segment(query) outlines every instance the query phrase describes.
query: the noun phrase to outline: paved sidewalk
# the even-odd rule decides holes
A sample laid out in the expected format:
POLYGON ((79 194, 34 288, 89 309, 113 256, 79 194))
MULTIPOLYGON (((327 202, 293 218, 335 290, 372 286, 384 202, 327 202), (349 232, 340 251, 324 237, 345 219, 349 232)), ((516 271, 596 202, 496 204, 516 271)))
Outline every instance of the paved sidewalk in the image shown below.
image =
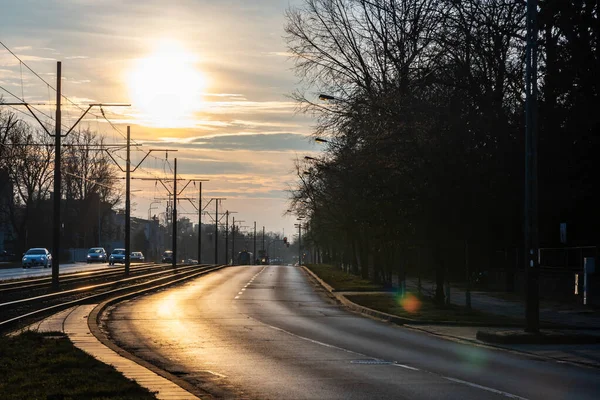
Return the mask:
MULTIPOLYGON (((540 321, 555 324, 584 329, 600 329, 600 312, 595 311, 577 305, 561 306, 542 301, 540 304, 540 321)), ((513 301, 496 297, 488 292, 476 291, 471 291, 471 303, 473 309, 492 314, 496 314, 520 319, 524 319, 525 311, 524 302, 520 301, 513 301)), ((461 305, 465 305, 466 297, 464 290, 451 285, 450 296, 451 304, 461 305)), ((434 282, 427 280, 422 280, 422 289, 425 294, 429 295, 433 295, 435 289, 434 282)), ((407 289, 413 291, 417 292, 417 279, 407 279, 407 289)))
MULTIPOLYGON (((432 325, 415 325, 405 324, 404 326, 409 328, 452 339, 470 343, 520 352, 525 353, 560 362, 567 362, 599 368, 600 368, 600 344, 589 344, 585 345, 579 344, 570 345, 558 344, 554 345, 546 344, 539 345, 529 344, 491 344, 478 340, 476 337, 477 332, 483 328, 479 327, 452 326, 432 325)), ((511 329, 518 330, 523 330, 519 328, 485 328, 486 331, 506 331, 511 329)), ((584 331, 590 334, 599 334, 598 330, 584 331)))
MULTIPOLYGON (((540 357, 541 361, 550 360, 558 362, 567 362, 590 367, 600 368, 600 344, 577 344, 571 345, 559 344, 555 345, 551 344, 538 345, 534 344, 491 344, 477 339, 477 332, 483 329, 487 331, 506 331, 511 330, 520 331, 524 328, 498 327, 494 328, 477 326, 460 326, 444 324, 417 324, 402 318, 372 310, 354 303, 344 296, 351 292, 335 292, 333 288, 307 268, 304 270, 311 276, 327 291, 345 306, 354 311, 380 319, 396 323, 408 328, 442 337, 446 339, 469 343, 479 346, 483 346, 518 352, 540 357)), ((487 312, 501 314, 497 311, 505 311, 507 316, 523 317, 517 313, 522 305, 495 298, 479 291, 472 298, 474 308, 487 312)), ((464 304, 464 291, 454 290, 452 301, 456 304, 464 304)), ((600 335, 600 331, 596 329, 589 330, 578 330, 577 333, 581 334, 600 335)), ((476 359, 480 356, 476 347, 465 356, 476 359)), ((412 282, 408 282, 409 289, 416 291, 416 279, 413 287, 409 286, 412 282)), ((426 293, 430 291, 423 288, 426 293)))
POLYGON ((199 398, 167 379, 120 355, 100 342, 90 331, 87 320, 90 313, 97 305, 93 304, 77 306, 63 311, 30 326, 26 329, 38 331, 58 331, 67 334, 74 345, 104 363, 111 365, 126 377, 135 381, 140 385, 155 393, 158 399, 165 399, 190 400, 199 398))

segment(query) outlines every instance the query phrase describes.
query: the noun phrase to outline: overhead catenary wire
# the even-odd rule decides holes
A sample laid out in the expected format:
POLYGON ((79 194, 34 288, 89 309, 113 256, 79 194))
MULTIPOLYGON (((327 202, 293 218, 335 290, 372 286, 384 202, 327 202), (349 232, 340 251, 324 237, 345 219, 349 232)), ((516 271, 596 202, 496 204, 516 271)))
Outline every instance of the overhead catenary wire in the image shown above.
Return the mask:
MULTIPOLYGON (((0 40, 0 44, 14 57, 24 66, 32 73, 44 83, 51 89, 56 92, 56 88, 53 86, 42 77, 30 67, 7 46, 0 40)), ((66 100, 74 106, 78 108, 82 111, 86 111, 82 107, 74 102, 69 98, 65 95, 61 93, 61 97, 66 100)))
MULTIPOLYGON (((22 66, 23 66, 39 79, 47 86, 48 96, 50 99, 50 88, 56 93, 56 88, 47 81, 34 70, 16 54, 4 43, 0 40, 0 45, 10 53, 19 63, 21 70, 21 83, 22 91, 23 93, 22 66)), ((61 98, 65 99, 67 102, 76 107, 84 113, 86 110, 62 93, 61 94, 61 98)), ((4 88, 0 87, 2 89, 20 101, 25 103, 24 92, 21 98, 4 88)), ((54 121, 53 117, 32 106, 29 106, 49 119, 54 121)), ((111 126, 122 135, 124 134, 102 113, 104 117, 111 126)), ((87 110, 88 113, 98 118, 99 116, 96 114, 87 110)), ((81 133, 76 129, 75 134, 81 138, 81 133)), ((71 128, 61 123, 62 127, 68 130, 71 128)), ((67 116, 71 118, 67 108, 65 111, 67 112, 67 116)), ((22 113, 29 116, 27 113, 22 113)))

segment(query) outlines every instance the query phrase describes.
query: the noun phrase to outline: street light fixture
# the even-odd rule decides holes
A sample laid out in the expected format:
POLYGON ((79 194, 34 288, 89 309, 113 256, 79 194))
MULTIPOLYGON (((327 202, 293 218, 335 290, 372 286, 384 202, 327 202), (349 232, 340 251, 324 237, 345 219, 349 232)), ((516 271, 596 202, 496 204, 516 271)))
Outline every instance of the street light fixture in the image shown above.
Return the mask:
POLYGON ((152 219, 151 218, 151 210, 156 209, 156 208, 151 206, 154 204, 159 204, 162 202, 160 201, 152 201, 150 204, 148 211, 148 220, 152 219))
POLYGON ((318 98, 323 101, 335 100, 339 100, 335 97, 330 95, 324 94, 319 94, 318 98))
POLYGON ((308 156, 305 156, 304 159, 310 161, 319 161, 316 158, 308 156))
POLYGON ((315 138, 315 142, 320 143, 329 143, 329 141, 325 139, 319 138, 315 138))

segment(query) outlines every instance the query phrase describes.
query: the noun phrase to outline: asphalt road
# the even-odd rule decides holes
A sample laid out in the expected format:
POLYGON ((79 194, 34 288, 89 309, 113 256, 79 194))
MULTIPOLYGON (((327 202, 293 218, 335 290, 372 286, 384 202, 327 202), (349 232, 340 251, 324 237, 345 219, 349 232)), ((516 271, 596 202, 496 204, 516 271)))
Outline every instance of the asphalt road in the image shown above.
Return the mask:
POLYGON ((349 313, 336 304, 297 267, 281 266, 244 266, 227 268, 180 286, 125 302, 112 309, 106 323, 112 338, 137 355, 177 375, 216 398, 281 399, 484 399, 507 398, 545 399, 597 399, 600 392, 600 370, 552 362, 503 351, 463 344, 349 313))

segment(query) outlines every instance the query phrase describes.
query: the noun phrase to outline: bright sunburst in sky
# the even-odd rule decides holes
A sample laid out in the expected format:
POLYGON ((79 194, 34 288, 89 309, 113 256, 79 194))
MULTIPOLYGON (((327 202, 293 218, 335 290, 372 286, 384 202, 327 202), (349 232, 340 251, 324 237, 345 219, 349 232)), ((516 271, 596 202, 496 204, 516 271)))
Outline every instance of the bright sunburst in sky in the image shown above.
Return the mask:
POLYGON ((207 87, 206 79, 203 73, 198 69, 197 64, 199 57, 184 48, 180 42, 173 40, 160 40, 152 53, 145 57, 135 60, 134 65, 127 75, 127 82, 132 104, 139 113, 138 117, 152 126, 163 128, 176 128, 190 125, 189 120, 194 118, 194 113, 201 109, 203 92, 207 87))
MULTIPOLYGON (((149 148, 166 148, 178 151, 169 154, 168 160, 148 157, 136 173, 146 176, 167 176, 171 171, 173 157, 178 158, 178 174, 184 178, 198 177, 210 179, 203 187, 205 200, 215 197, 226 197, 219 210, 230 210, 250 228, 255 220, 260 230, 264 224, 267 231, 293 232, 294 217, 282 217, 287 208, 287 190, 293 178, 293 160, 320 149, 308 140, 312 123, 311 117, 296 114, 296 105, 287 97, 297 86, 283 38, 284 12, 295 0, 234 0, 223 2, 204 0, 124 2, 120 0, 0 0, 0 39, 43 77, 54 84, 56 61, 62 61, 63 91, 71 99, 83 105, 93 102, 131 102, 132 108, 105 108, 106 115, 122 133, 131 125, 132 139, 144 145, 133 152, 133 164, 139 162, 149 148)), ((49 89, 25 69, 22 76, 18 63, 5 52, 0 51, 0 84, 30 101, 53 102, 49 89)), ((157 214, 165 211, 166 203, 159 199, 167 196, 159 184, 132 181, 134 215, 145 218, 153 210, 157 214)), ((99 116, 99 110, 93 110, 81 123, 104 134, 108 142, 123 142, 123 136, 99 116)), ((66 125, 74 123, 80 114, 80 110, 66 104, 63 109, 63 120, 66 125)), ((189 203, 181 202, 180 214, 196 221, 197 213, 189 203)))

